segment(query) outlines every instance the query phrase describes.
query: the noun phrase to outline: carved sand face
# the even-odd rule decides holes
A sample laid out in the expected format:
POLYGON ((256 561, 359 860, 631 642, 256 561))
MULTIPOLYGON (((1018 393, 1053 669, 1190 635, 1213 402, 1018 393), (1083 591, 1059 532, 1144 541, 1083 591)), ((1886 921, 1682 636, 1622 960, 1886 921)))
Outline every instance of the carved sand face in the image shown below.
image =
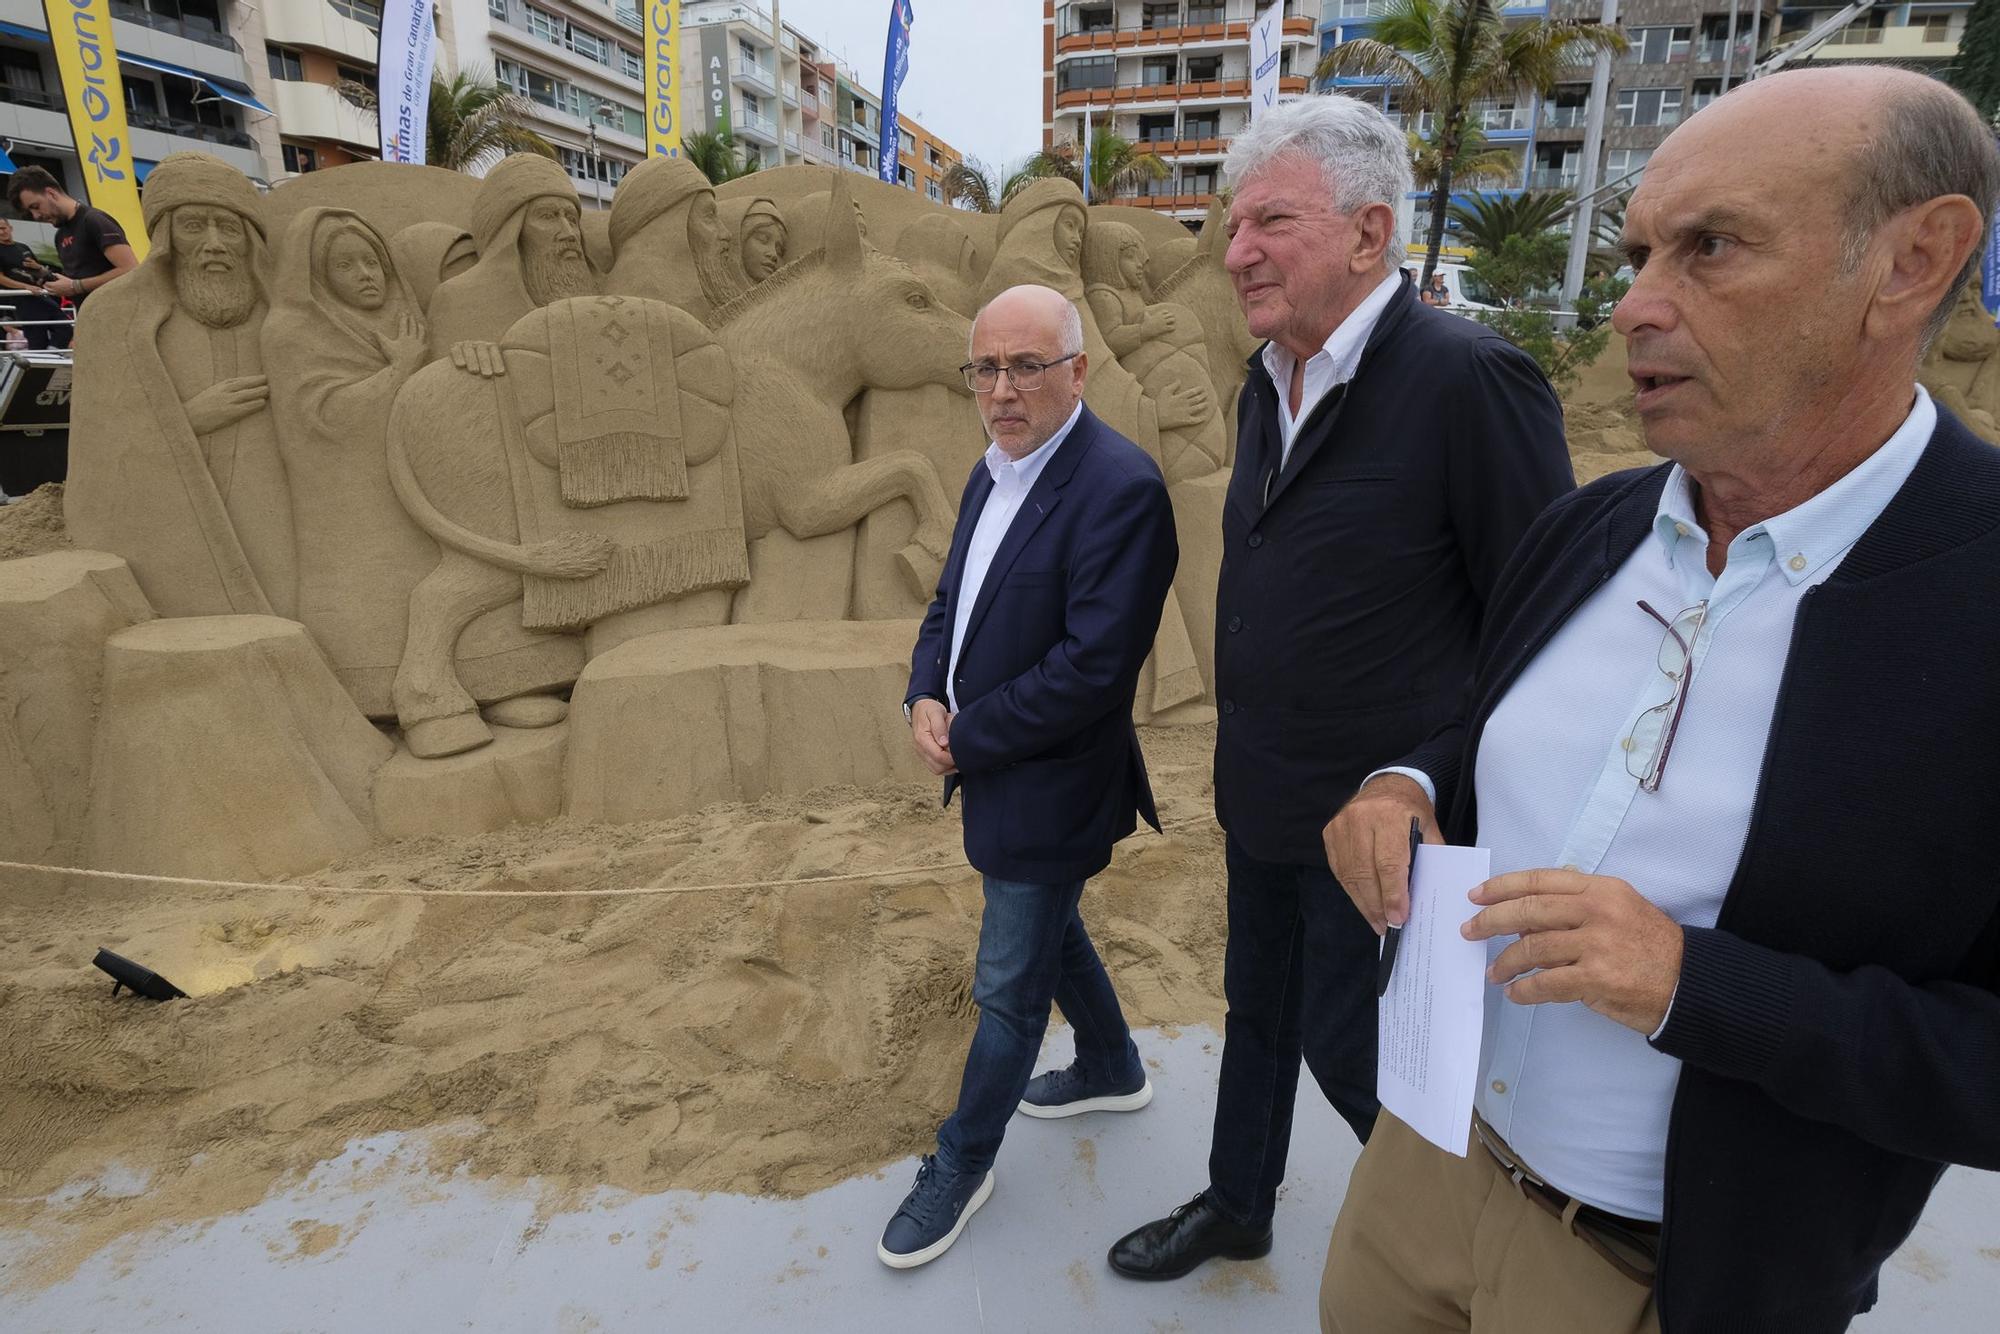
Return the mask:
POLYGON ((782 267, 785 260, 786 237, 782 228, 773 220, 765 219, 749 230, 742 240, 742 266, 747 277, 753 282, 762 282, 782 267))
POLYGON ((1146 262, 1142 244, 1130 241, 1121 250, 1119 258, 1120 275, 1126 287, 1134 291, 1142 291, 1144 287, 1146 262))
POLYGON ((187 204, 174 209, 167 225, 171 248, 177 303, 200 323, 214 329, 232 328, 246 320, 258 302, 256 282, 250 264, 252 242, 249 227, 240 215, 218 206, 187 204))
POLYGON ((355 309, 372 312, 380 309, 386 298, 386 278, 381 261, 373 246, 357 232, 350 229, 337 233, 329 246, 326 261, 326 281, 338 300, 355 309))
POLYGON ((579 211, 572 202, 544 197, 531 203, 524 213, 519 246, 524 284, 531 299, 538 307, 570 297, 589 295, 595 287, 583 248, 579 211))
POLYGON ((1984 310, 1976 282, 1964 288, 1938 344, 1937 352, 1947 360, 1966 362, 1983 360, 2000 352, 2000 329, 1996 329, 1993 317, 1984 310))
POLYGON ((1080 272, 1080 268, 1085 234, 1086 220, 1081 210, 1066 206, 1059 213, 1054 230, 1055 249, 1067 266, 1080 272))

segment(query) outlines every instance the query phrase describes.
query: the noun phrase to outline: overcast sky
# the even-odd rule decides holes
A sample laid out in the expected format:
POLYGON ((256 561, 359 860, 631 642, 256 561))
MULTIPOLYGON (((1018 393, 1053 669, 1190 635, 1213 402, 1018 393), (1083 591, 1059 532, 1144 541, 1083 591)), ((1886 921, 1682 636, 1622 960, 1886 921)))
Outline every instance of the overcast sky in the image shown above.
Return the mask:
MULTIPOLYGON (((962 152, 993 167, 1014 166, 1041 147, 1042 16, 1040 0, 910 0, 915 8, 910 69, 901 94, 901 110, 962 152)), ((783 19, 828 48, 855 69, 868 87, 880 93, 891 0, 778 0, 783 19)))

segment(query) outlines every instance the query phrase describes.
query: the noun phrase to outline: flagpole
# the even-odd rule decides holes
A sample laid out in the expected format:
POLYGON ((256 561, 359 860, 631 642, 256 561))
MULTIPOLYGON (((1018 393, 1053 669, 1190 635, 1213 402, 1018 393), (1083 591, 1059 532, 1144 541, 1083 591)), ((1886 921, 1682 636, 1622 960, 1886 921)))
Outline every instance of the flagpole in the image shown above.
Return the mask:
POLYGON ((1092 145, 1091 110, 1087 100, 1084 113, 1083 141, 1081 157, 1082 169, 1080 174, 1084 201, 1087 206, 1091 201, 1091 167, 1092 145))

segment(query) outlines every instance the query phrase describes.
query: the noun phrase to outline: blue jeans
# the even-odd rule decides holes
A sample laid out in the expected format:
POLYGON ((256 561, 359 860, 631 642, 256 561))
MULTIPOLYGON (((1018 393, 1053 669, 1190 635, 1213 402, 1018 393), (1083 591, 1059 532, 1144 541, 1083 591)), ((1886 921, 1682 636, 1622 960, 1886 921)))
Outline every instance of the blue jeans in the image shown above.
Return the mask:
POLYGON ((1258 1227, 1270 1222, 1285 1170, 1302 1058, 1335 1109, 1365 1144, 1378 1111, 1375 1087, 1377 1025, 1375 987, 1378 940, 1326 865, 1273 864, 1250 857, 1231 836, 1226 844, 1228 933, 1224 981, 1227 1013, 1210 1162, 1210 1197, 1240 1222, 1258 1227))
POLYGON ((1078 910, 1084 882, 1052 886, 987 878, 973 994, 981 1012, 963 1073, 957 1108, 938 1133, 938 1155, 945 1168, 983 1174, 994 1163, 1006 1128, 1031 1078, 1054 1001, 1075 1032, 1076 1058, 1087 1071, 1115 1082, 1131 1079, 1140 1071, 1139 1058, 1106 970, 1091 943, 1078 910))

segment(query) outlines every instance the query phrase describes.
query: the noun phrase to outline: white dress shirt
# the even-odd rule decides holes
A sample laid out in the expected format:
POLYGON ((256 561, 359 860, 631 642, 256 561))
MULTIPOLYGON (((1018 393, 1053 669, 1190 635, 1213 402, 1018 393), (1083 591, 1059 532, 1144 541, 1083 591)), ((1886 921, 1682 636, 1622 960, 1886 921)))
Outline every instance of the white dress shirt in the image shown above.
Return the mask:
MULTIPOLYGON (((1719 578, 1707 569, 1708 538, 1696 519, 1689 477, 1677 466, 1669 473, 1649 539, 1564 624, 1501 699, 1481 735, 1475 775, 1480 841, 1491 849, 1493 874, 1561 866, 1626 880, 1678 924, 1713 927, 1743 851, 1793 630, 1808 590, 1825 581, 1906 481, 1934 433, 1938 413, 1921 387, 1914 408, 1890 440, 1847 476, 1792 510, 1744 531, 1732 541, 1719 578), (1642 598, 1669 619, 1706 601, 1708 610, 1694 641, 1694 670, 1659 790, 1641 791, 1623 744, 1642 713, 1669 699, 1674 688, 1657 663, 1666 631, 1635 605, 1642 598)), ((1667 1129, 1681 1062, 1652 1048, 1646 1037, 1577 1003, 1524 1006, 1508 1001, 1497 987, 1487 989, 1478 1109, 1526 1163, 1556 1187, 1587 1203, 1630 1218, 1661 1219, 1667 1129)), ((1489 961, 1517 938, 1489 941, 1489 961)))
POLYGON ((1080 402, 1050 440, 1016 462, 996 443, 991 443, 983 458, 993 482, 968 542, 960 583, 954 598, 954 627, 946 681, 948 709, 954 714, 959 710, 955 692, 956 669, 972 610, 981 591, 992 560, 1027 495, 1046 466, 1078 422, 1084 405, 1080 402))
POLYGON ((1334 331, 1321 350, 1305 362, 1299 408, 1295 415, 1290 406, 1289 389, 1297 357, 1274 341, 1267 343, 1262 353, 1263 362, 1277 389, 1282 448, 1280 470, 1287 464, 1300 425, 1309 418, 1319 403, 1336 387, 1353 380, 1371 332, 1401 284, 1400 271, 1393 270, 1334 331))

